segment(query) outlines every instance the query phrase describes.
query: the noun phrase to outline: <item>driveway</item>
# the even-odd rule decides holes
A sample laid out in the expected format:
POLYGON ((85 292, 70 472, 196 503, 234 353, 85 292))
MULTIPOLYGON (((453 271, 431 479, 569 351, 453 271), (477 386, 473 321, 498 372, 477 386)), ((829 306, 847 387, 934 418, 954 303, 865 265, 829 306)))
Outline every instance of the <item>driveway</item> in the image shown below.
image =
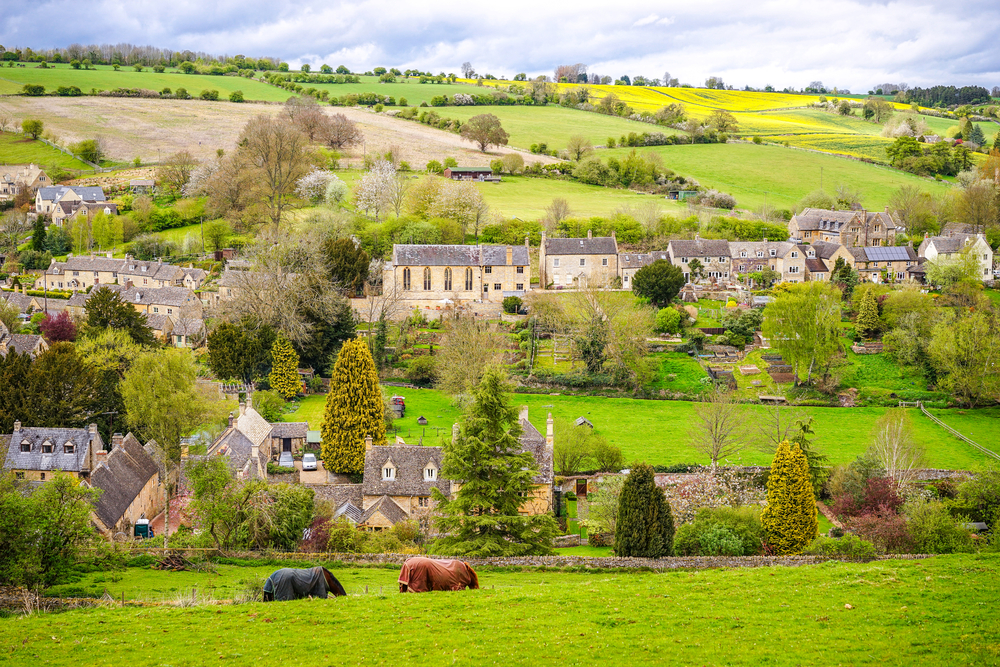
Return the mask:
POLYGON ((295 467, 300 470, 300 483, 307 484, 327 484, 327 474, 322 461, 318 461, 317 470, 313 471, 302 470, 302 465, 301 461, 295 461, 295 467))

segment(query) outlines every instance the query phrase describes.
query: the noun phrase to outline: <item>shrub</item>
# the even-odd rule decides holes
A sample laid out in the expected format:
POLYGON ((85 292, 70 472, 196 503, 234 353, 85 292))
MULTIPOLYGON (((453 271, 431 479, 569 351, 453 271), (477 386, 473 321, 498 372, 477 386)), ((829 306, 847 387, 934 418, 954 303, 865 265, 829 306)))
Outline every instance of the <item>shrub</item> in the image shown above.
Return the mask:
POLYGON ((267 470, 268 474, 272 475, 285 474, 289 474, 294 473, 296 469, 293 467, 283 467, 272 461, 267 462, 267 470))
POLYGON ((427 355, 417 357, 410 362, 407 369, 406 374, 407 379, 417 384, 429 384, 433 383, 436 377, 436 357, 427 355))
POLYGON ((904 508, 904 515, 908 518, 907 527, 916 551, 920 553, 959 553, 972 551, 973 539, 970 532, 961 526, 961 520, 954 518, 944 504, 939 501, 924 502, 918 499, 907 504, 904 508))
POLYGON ((522 305, 522 299, 516 296, 510 296, 503 299, 502 304, 504 312, 509 313, 518 313, 522 305))
POLYGON ((852 534, 847 534, 841 538, 823 537, 818 537, 804 549, 803 553, 809 555, 815 555, 854 560, 869 561, 875 559, 877 554, 875 547, 872 543, 852 534))
POLYGON ((911 553, 914 547, 913 540, 908 531, 905 517, 890 511, 879 511, 862 514, 851 518, 847 525, 848 529, 859 536, 871 542, 880 553, 911 553))
POLYGON ((644 463, 633 467, 624 484, 620 495, 615 538, 615 555, 622 557, 636 557, 657 558, 671 555, 673 551, 674 525, 670 506, 660 488, 656 486, 652 468, 644 463))
POLYGON ((680 313, 677 309, 671 307, 667 307, 659 310, 656 317, 655 326, 655 330, 661 333, 668 333, 673 334, 678 332, 681 318, 680 313))
POLYGON ((760 508, 752 506, 732 507, 723 506, 715 508, 703 508, 698 511, 694 522, 679 527, 675 540, 675 552, 679 555, 757 555, 763 552, 762 544, 763 528, 760 517, 760 508))
POLYGON ((285 401, 276 391, 258 391, 253 393, 252 406, 267 422, 281 422, 284 411, 285 401))
POLYGON ((229 97, 229 101, 235 103, 243 103, 245 100, 243 91, 237 90, 230 93, 229 97))
POLYGON ((436 160, 430 160, 426 165, 425 169, 429 173, 440 174, 443 172, 444 168, 440 162, 436 160))
POLYGON ((993 464, 989 467, 979 471, 975 478, 965 482, 959 487, 958 496, 962 501, 976 507, 983 521, 987 523, 995 534, 1000 534, 1000 509, 1000 464, 993 464))
POLYGON ((211 89, 207 89, 200 92, 200 98, 204 100, 214 101, 218 100, 219 94, 217 90, 211 89))

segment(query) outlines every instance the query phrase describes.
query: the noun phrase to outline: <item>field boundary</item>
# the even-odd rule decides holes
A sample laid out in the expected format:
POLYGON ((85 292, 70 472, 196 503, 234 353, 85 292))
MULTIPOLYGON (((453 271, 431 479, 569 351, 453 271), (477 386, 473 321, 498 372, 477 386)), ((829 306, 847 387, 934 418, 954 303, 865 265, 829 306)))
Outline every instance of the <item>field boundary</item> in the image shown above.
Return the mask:
POLYGON ((946 424, 941 420, 929 412, 924 406, 922 402, 918 404, 922 413, 957 438, 969 444, 978 450, 1000 461, 1000 455, 980 445, 946 424))

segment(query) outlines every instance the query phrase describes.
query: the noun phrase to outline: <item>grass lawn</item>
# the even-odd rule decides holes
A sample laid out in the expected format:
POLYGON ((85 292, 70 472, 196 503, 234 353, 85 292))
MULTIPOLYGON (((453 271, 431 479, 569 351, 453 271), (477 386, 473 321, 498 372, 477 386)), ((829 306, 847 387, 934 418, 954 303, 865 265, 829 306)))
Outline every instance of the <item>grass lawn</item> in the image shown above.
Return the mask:
MULTIPOLYGON (((544 434, 548 411, 558 421, 572 421, 583 415, 594 424, 595 431, 623 450, 627 462, 641 460, 652 464, 709 463, 706 457, 696 453, 689 445, 689 433, 696 420, 695 403, 684 401, 656 401, 633 399, 559 395, 515 394, 514 405, 528 405, 531 423, 544 434)), ((864 452, 870 444, 873 425, 886 409, 873 407, 849 408, 808 407, 800 409, 812 418, 818 448, 829 457, 832 464, 846 464, 864 452)), ((460 419, 461 413, 451 405, 449 397, 439 390, 386 388, 406 398, 406 416, 393 424, 406 443, 437 445, 450 434, 452 425, 460 419), (419 426, 416 420, 421 416, 427 417, 428 426, 419 426)), ((915 438, 926 450, 926 466, 947 469, 970 469, 982 464, 987 458, 970 446, 950 435, 914 409, 909 409, 915 438)), ((988 448, 1000 438, 1000 408, 964 411, 948 410, 934 411, 942 420, 988 448)), ((311 430, 321 427, 325 395, 304 398, 297 412, 285 415, 285 421, 309 421, 311 430)), ((772 457, 766 452, 748 449, 729 463, 744 465, 768 465, 772 457)), ((748 428, 755 429, 764 409, 752 405, 748 428)))
POLYGON ((90 166, 85 163, 50 146, 39 141, 33 140, 23 135, 7 132, 0 132, 0 164, 23 164, 34 163, 45 168, 60 167, 65 169, 82 170, 91 170, 90 166))
MULTIPOLYGON (((346 95, 373 92, 383 96, 393 96, 399 105, 401 99, 405 99, 408 106, 418 106, 423 102, 430 104, 431 99, 436 96, 446 95, 450 97, 459 93, 478 95, 484 91, 476 86, 461 83, 449 84, 420 84, 418 79, 407 80, 400 78, 394 83, 383 83, 378 81, 378 77, 361 76, 358 84, 301 84, 304 89, 315 88, 320 91, 327 91, 332 99, 346 95)), ((450 111, 452 106, 445 109, 450 111)), ((484 107, 473 107, 479 109, 484 107)))
POLYGON ((613 556, 612 551, 612 547, 599 547, 585 545, 581 546, 561 548, 557 549, 555 555, 560 556, 577 556, 600 557, 609 557, 613 556))
MULTIPOLYGON (((976 665, 996 664, 1000 656, 1000 630, 989 602, 1000 597, 1000 557, 963 555, 859 564, 829 563, 792 568, 725 569, 694 571, 592 573, 480 571, 481 590, 421 595, 396 594, 397 569, 336 568, 334 573, 352 594, 368 583, 368 592, 338 599, 230 606, 96 608, 0 620, 5 660, 8 664, 86 665, 152 665, 259 664, 324 665, 363 661, 381 664, 483 664, 500 661, 512 665, 612 663, 627 655, 629 664, 803 665, 807 664, 976 665)), ((141 583, 154 576, 162 587, 167 576, 186 583, 216 575, 158 574, 144 569, 135 574, 141 583)), ((268 568, 249 568, 258 581, 268 568)))
MULTIPOLYGON (((948 189, 948 185, 894 170, 834 156, 787 149, 781 146, 730 143, 683 145, 638 149, 640 153, 652 151, 661 155, 665 166, 684 176, 692 176, 702 184, 733 195, 741 207, 757 207, 764 203, 765 195, 768 204, 778 208, 790 208, 806 195, 820 188, 821 177, 826 192, 834 192, 839 184, 848 184, 862 191, 864 204, 872 211, 886 206, 893 192, 903 185, 914 185, 938 197, 948 189)), ((614 149, 606 152, 620 157, 633 149, 614 149)))

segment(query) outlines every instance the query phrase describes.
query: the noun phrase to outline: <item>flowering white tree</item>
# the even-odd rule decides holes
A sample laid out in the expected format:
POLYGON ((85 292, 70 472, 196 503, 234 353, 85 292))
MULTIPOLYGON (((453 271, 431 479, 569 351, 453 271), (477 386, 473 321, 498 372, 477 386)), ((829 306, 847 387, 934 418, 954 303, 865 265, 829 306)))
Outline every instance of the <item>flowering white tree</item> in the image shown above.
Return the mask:
POLYGON ((318 169, 314 169, 298 180, 296 186, 296 193, 297 195, 314 203, 320 202, 325 196, 328 186, 332 179, 337 178, 333 173, 327 170, 318 169))
POLYGON ((453 96, 453 102, 456 106, 461 105, 475 105, 475 100, 470 94, 460 93, 453 96))
POLYGON ((485 202, 480 192, 472 181, 450 181, 444 183, 430 208, 430 215, 454 220, 459 223, 464 234, 470 226, 478 239, 479 228, 487 218, 489 207, 485 202))
POLYGON ((355 191, 355 203, 358 209, 377 222, 392 204, 393 192, 398 188, 396 170, 392 163, 386 160, 376 160, 362 178, 355 191))
POLYGON ((338 204, 345 198, 348 191, 347 184, 334 174, 327 185, 325 195, 325 199, 328 204, 338 204))

